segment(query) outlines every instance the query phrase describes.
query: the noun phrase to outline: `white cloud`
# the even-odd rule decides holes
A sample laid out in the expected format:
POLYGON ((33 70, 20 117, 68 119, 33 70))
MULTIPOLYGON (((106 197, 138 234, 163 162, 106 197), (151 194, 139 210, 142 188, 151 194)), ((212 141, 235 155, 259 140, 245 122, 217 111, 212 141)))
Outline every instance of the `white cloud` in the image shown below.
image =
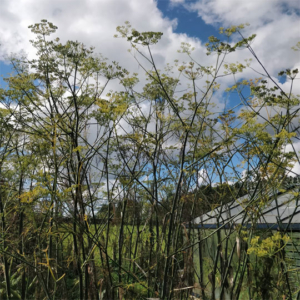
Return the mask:
MULTIPOLYGON (((164 34, 161 41, 153 49, 153 55, 160 69, 178 58, 177 50, 182 42, 188 42, 197 48, 192 56, 203 65, 213 65, 216 57, 204 55, 207 51, 199 39, 189 37, 185 34, 177 34, 173 32, 178 20, 171 20, 163 16, 162 12, 158 9, 156 1, 152 0, 101 0, 67 0, 63 1, 53 0, 38 1, 34 0, 2 0, 0 4, 0 59, 12 52, 19 52, 23 50, 32 58, 36 51, 30 46, 29 39, 33 39, 33 35, 28 28, 28 25, 38 22, 42 19, 47 19, 58 26, 57 34, 63 42, 67 40, 78 40, 89 46, 95 46, 95 52, 102 53, 104 57, 120 62, 121 66, 126 67, 131 71, 144 73, 127 51, 129 46, 124 39, 114 39, 113 36, 116 32, 116 27, 128 19, 133 27, 141 31, 160 31, 164 34)), ((258 56, 273 76, 276 76, 278 71, 282 69, 295 67, 299 60, 299 54, 289 49, 298 41, 300 33, 299 16, 295 11, 299 9, 297 0, 266 0, 262 1, 216 0, 201 0, 194 2, 179 0, 171 0, 172 4, 183 5, 189 10, 198 12, 206 23, 218 26, 228 26, 248 22, 252 25, 246 29, 245 34, 258 33, 252 45, 258 56)), ((234 53, 230 58, 225 58, 230 62, 243 61, 245 57, 250 58, 251 54, 247 50, 234 53)), ((227 85, 233 80, 225 77, 220 79, 221 83, 227 85)), ((242 75, 247 78, 257 76, 250 70, 242 75)), ((111 83, 109 88, 115 89, 118 83, 111 83)), ((261 71, 258 65, 254 63, 254 67, 261 71)))
POLYGON ((96 47, 96 52, 100 52, 109 59, 118 61, 122 64, 127 66, 132 65, 132 61, 128 62, 129 55, 127 52, 128 45, 123 39, 114 39, 113 36, 116 32, 116 26, 124 24, 125 20, 129 20, 135 28, 141 31, 163 31, 165 36, 163 43, 165 48, 169 48, 176 49, 175 44, 179 44, 172 36, 172 28, 176 22, 163 17, 153 0, 146 0, 142 1, 134 0, 115 0, 105 1, 89 0, 81 1, 67 0, 63 1, 51 0, 40 1, 32 0, 13 0, 11 1, 1 1, 0 8, 0 37, 2 45, 0 49, 1 57, 5 54, 9 54, 23 49, 32 57, 34 52, 28 41, 34 36, 27 27, 32 24, 38 22, 42 19, 46 19, 58 26, 58 35, 62 41, 71 40, 78 40, 88 45, 96 47), (169 47, 170 42, 173 46, 169 47))
POLYGON ((285 149, 284 150, 285 153, 291 152, 295 153, 298 161, 295 162, 293 166, 290 170, 290 172, 287 172, 287 175, 294 177, 297 175, 300 175, 300 166, 299 162, 300 158, 300 142, 294 142, 296 143, 286 145, 285 149))
POLYGON ((290 49, 298 42, 300 34, 300 8, 298 0, 265 0, 261 1, 219 0, 199 0, 195 2, 190 2, 186 1, 185 6, 189 10, 197 12, 199 16, 208 24, 214 25, 218 27, 223 26, 227 27, 244 23, 250 23, 250 26, 244 31, 246 36, 255 32, 257 36, 252 46, 257 55, 272 75, 282 69, 289 68, 293 68, 299 60, 299 54, 290 49))
MULTIPOLYGON (((34 38, 27 26, 38 22, 42 19, 47 19, 58 26, 57 34, 63 42, 67 40, 77 40, 89 46, 95 46, 95 52, 99 52, 111 60, 116 60, 123 66, 134 72, 144 73, 127 51, 129 46, 124 39, 114 39, 113 36, 116 32, 115 28, 129 19, 133 27, 141 31, 160 31, 164 33, 161 41, 153 49, 154 57, 161 69, 168 62, 172 63, 179 56, 176 51, 180 46, 181 42, 188 42, 197 48, 192 56, 203 65, 212 65, 217 57, 213 56, 205 56, 206 50, 201 41, 195 38, 191 38, 184 34, 175 34, 174 29, 178 20, 171 20, 164 17, 157 7, 157 3, 153 0, 63 0, 45 0, 41 1, 33 0, 1 0, 0 5, 0 60, 5 55, 23 50, 31 57, 34 57, 35 51, 27 40, 34 38)), ((220 0, 205 0, 193 2, 181 0, 170 0, 174 4, 179 5, 184 4, 187 9, 198 12, 205 22, 217 26, 228 26, 248 22, 252 25, 245 30, 245 35, 257 33, 257 37, 252 45, 258 56, 267 69, 274 78, 279 70, 299 66, 299 52, 294 52, 290 48, 296 44, 300 35, 300 18, 296 11, 299 7, 298 0, 264 0, 260 1, 220 0)), ((252 55, 246 50, 234 53, 231 58, 226 58, 226 62, 241 62, 252 55)), ((222 95, 217 93, 213 100, 217 103, 215 110, 222 110, 222 95)), ((221 77, 220 81, 223 89, 232 82, 232 77, 221 77)), ((207 172, 203 169, 198 183, 203 184, 207 178, 207 172)), ((249 69, 242 76, 248 78, 258 76, 249 69)), ((115 82, 110 85, 108 89, 115 89, 119 84, 115 82)), ((252 64, 257 70, 262 71, 258 64, 252 64)), ((288 91, 289 81, 282 85, 288 91)), ((199 80, 197 84, 201 89, 203 81, 199 80)), ((144 105, 141 111, 146 112, 148 108, 144 105)), ((184 84, 179 88, 184 91, 184 84)))
MULTIPOLYGON (((62 42, 69 40, 77 40, 88 46, 95 46, 95 53, 100 53, 111 61, 116 61, 132 72, 138 72, 141 79, 140 87, 145 83, 144 76, 144 71, 127 51, 130 46, 123 38, 115 39, 116 27, 129 20, 133 27, 140 31, 159 31, 164 33, 160 42, 151 49, 158 68, 162 70, 168 62, 172 64, 179 56, 177 52, 182 42, 189 42, 198 49, 194 52, 199 57, 204 57, 208 65, 213 64, 214 58, 205 56, 205 48, 198 39, 188 37, 186 34, 176 34, 173 29, 178 22, 164 17, 154 0, 146 0, 142 1, 136 0, 89 0, 81 1, 67 0, 63 1, 53 0, 38 1, 34 0, 5 0, 0 2, 0 61, 12 53, 26 53, 30 59, 34 57, 36 51, 31 45, 29 40, 34 39, 34 35, 27 26, 38 22, 42 19, 46 19, 59 27, 54 37, 59 36, 62 42)), ((117 81, 111 81, 107 87, 107 91, 121 89, 117 81)))
POLYGON ((198 184, 201 185, 205 185, 209 184, 210 181, 209 178, 207 171, 205 169, 201 169, 198 173, 198 184))
POLYGON ((169 1, 173 4, 184 3, 184 0, 171 0, 169 1))

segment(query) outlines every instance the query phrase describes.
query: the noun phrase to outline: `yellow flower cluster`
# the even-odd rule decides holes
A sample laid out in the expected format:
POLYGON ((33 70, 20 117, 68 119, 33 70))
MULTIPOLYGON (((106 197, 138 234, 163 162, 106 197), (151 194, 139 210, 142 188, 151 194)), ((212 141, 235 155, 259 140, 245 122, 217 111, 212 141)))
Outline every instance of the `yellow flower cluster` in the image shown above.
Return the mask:
POLYGON ((254 254, 258 256, 259 257, 270 257, 274 255, 283 249, 289 241, 290 239, 287 235, 281 236, 280 232, 277 232, 277 233, 261 241, 259 236, 254 236, 256 237, 252 238, 250 244, 252 245, 248 249, 247 253, 250 255, 250 254, 254 254))

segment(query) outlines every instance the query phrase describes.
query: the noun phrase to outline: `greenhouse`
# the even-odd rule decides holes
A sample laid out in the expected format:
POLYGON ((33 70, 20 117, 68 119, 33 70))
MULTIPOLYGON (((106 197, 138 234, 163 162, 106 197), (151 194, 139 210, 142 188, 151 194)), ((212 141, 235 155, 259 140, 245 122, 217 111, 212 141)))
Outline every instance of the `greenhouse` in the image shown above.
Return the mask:
POLYGON ((256 185, 253 181, 248 184, 248 194, 236 200, 218 207, 198 217, 191 222, 191 230, 194 241, 192 251, 194 274, 195 281, 193 290, 194 296, 204 299, 208 296, 212 299, 275 299, 284 289, 292 299, 300 299, 300 208, 299 195, 300 177, 287 178, 280 189, 262 187, 261 183, 256 185))

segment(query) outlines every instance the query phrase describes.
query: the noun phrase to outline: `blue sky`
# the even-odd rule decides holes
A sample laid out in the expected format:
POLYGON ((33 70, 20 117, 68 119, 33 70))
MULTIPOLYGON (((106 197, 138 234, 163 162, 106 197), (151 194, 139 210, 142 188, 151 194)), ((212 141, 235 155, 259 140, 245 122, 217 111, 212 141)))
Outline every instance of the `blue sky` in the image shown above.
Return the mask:
POLYGON ((7 86, 5 85, 7 84, 3 81, 3 77, 8 77, 9 75, 12 71, 11 65, 2 61, 0 61, 0 75, 1 73, 0 82, 1 87, 7 86))
MULTIPOLYGON (((197 38, 204 42, 208 41, 208 37, 212 35, 220 37, 219 32, 217 27, 210 24, 206 24, 203 20, 197 13, 193 11, 189 11, 181 6, 174 5, 168 0, 158 0, 156 3, 157 7, 162 13, 164 17, 173 20, 177 19, 177 25, 174 29, 174 32, 180 34, 186 34, 191 37, 197 38)), ((9 76, 12 70, 10 65, 6 62, 4 62, 5 58, 3 56, 1 61, 0 59, 0 73, 1 75, 0 80, 0 84, 5 86, 5 82, 2 80, 2 76, 9 76)), ((16 52, 17 48, 12 51, 16 52)), ((9 55, 8 51, 5 55, 9 55)))
MULTIPOLYGON (((69 39, 82 41, 86 44, 95 46, 97 52, 101 52, 105 56, 122 63, 127 61, 126 43, 113 39, 115 28, 126 21, 130 21, 133 27, 142 31, 150 30, 163 32, 164 34, 161 48, 157 49, 156 53, 161 56, 164 63, 177 57, 176 51, 179 47, 181 42, 189 42, 196 45, 202 60, 209 64, 211 60, 201 55, 208 37, 212 35, 218 35, 218 29, 221 25, 225 27, 247 22, 251 24, 245 31, 246 35, 256 33, 257 37, 254 42, 253 47, 270 72, 275 75, 283 68, 292 68, 299 64, 299 56, 291 51, 291 47, 296 44, 300 37, 300 2, 296 0, 199 0, 70 0, 60 1, 56 0, 1 0, 0 5, 0 62, 9 54, 23 52, 34 58, 34 51, 28 41, 33 37, 27 26, 46 18, 58 26, 58 34, 63 41, 69 39)), ((9 69, 1 62, 0 73, 5 74, 9 69)), ((242 57, 238 52, 235 59, 241 59, 242 57)))
MULTIPOLYGON (((28 41, 34 37, 27 26, 38 22, 42 19, 46 19, 58 26, 57 34, 63 42, 68 39, 81 41, 89 46, 95 46, 95 50, 111 60, 115 60, 132 72, 139 70, 127 51, 128 45, 124 40, 112 38, 116 32, 115 28, 126 21, 130 21, 133 27, 141 31, 160 31, 164 34, 160 43, 152 49, 159 68, 163 68, 166 63, 171 63, 179 57, 177 50, 182 42, 187 42, 195 46, 195 59, 205 65, 210 65, 214 63, 214 57, 206 56, 205 44, 211 35, 218 35, 218 27, 227 27, 249 22, 250 26, 245 29, 244 34, 249 35, 253 33, 257 34, 252 46, 261 61, 275 80, 279 82, 277 74, 282 69, 300 67, 300 54, 290 49, 300 40, 300 0, 155 0, 42 0, 1 0, 0 5, 0 75, 6 76, 10 71, 10 65, 3 62, 12 52, 16 55, 25 54, 30 58, 35 58, 35 52, 28 41)), ((237 104, 238 98, 232 95, 228 98, 226 94, 219 93, 214 100, 222 111, 225 102, 229 105, 237 104)), ((240 62, 252 56, 246 51, 236 51, 228 62, 240 62)), ((257 77, 257 73, 250 69, 244 72, 243 78, 252 78, 257 77)), ((233 83, 233 78, 221 80, 223 90, 233 83)), ((263 71, 256 62, 251 66, 258 72, 263 71)), ((282 87, 288 91, 290 83, 281 81, 282 87)), ((295 93, 300 94, 300 84, 295 86, 295 93)), ((117 87, 112 84, 111 89, 117 87)), ((0 84, 3 84, 2 78, 0 84)))
MULTIPOLYGON (((33 36, 27 26, 46 18, 58 26, 58 35, 62 41, 69 39, 81 41, 86 44, 95 46, 97 52, 128 67, 129 63, 126 42, 113 39, 116 27, 123 24, 127 20, 131 22, 132 26, 142 31, 150 30, 163 32, 162 46, 155 50, 160 63, 172 62, 178 57, 176 51, 180 46, 180 42, 189 42, 196 46, 197 54, 205 64, 210 64, 213 60, 204 56, 205 50, 204 45, 212 34, 218 37, 218 28, 249 22, 250 26, 245 31, 245 36, 256 32, 257 36, 253 44, 254 49, 271 74, 277 76, 278 71, 287 68, 293 68, 299 65, 300 58, 298 54, 291 51, 291 47, 297 43, 300 38, 300 2, 296 0, 196 0, 77 0, 46 0, 42 1, 32 0, 1 0, 0 7, 0 74, 5 76, 11 69, 2 62, 12 53, 26 53, 29 57, 34 58, 34 51, 28 42, 33 36)), ((232 58, 241 61, 246 57, 237 52, 232 58)), ((246 76, 253 77, 253 73, 246 76)))
MULTIPOLYGON (((204 44, 208 41, 208 37, 212 35, 220 37, 218 28, 249 22, 251 26, 246 30, 245 34, 259 34, 253 46, 262 61, 270 73, 277 77, 278 71, 287 68, 293 68, 299 65, 300 57, 289 49, 300 39, 300 2, 296 0, 266 0, 262 1, 252 0, 155 0, 113 0, 109 1, 101 0, 76 0, 54 1, 46 0, 42 2, 35 0, 31 0, 29 5, 28 0, 3 0, 0 4, 0 75, 5 76, 11 72, 10 66, 2 61, 12 53, 25 53, 34 58, 34 51, 28 41, 32 36, 27 26, 45 18, 59 26, 58 34, 63 40, 75 39, 96 47, 96 51, 113 60, 118 61, 122 64, 129 61, 125 50, 126 44, 113 39, 116 26, 121 25, 128 19, 136 29, 162 31, 164 44, 156 53, 162 63, 171 62, 179 56, 175 53, 181 42, 189 42, 195 45, 202 60, 209 65, 213 60, 209 59, 203 55, 205 51, 204 44), (17 2, 20 9, 15 9, 17 2)), ((236 60, 242 61, 245 57, 237 53, 236 60)), ((284 84, 284 78, 277 79, 284 84)), ((4 85, 1 77, 0 84, 4 85)), ((254 75, 247 74, 248 78, 254 75)))
POLYGON ((194 11, 190 11, 186 9, 180 5, 172 5, 170 1, 162 0, 158 0, 157 5, 158 9, 162 12, 165 17, 172 19, 177 19, 177 25, 173 32, 184 34, 184 33, 189 36, 197 38, 204 42, 208 41, 208 37, 213 35, 214 36, 219 36, 219 32, 216 26, 210 24, 206 24, 200 16, 194 11))

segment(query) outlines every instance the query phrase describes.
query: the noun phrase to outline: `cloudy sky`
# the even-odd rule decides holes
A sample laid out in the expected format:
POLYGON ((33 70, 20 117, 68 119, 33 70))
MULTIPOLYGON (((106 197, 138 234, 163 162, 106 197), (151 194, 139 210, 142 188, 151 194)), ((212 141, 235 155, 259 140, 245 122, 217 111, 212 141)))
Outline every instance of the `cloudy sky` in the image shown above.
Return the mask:
MULTIPOLYGON (((168 63, 173 63, 175 59, 182 58, 177 52, 182 42, 187 42, 196 47, 194 54, 195 59, 203 65, 211 65, 215 63, 215 57, 206 55, 205 43, 211 35, 218 36, 218 28, 245 23, 251 23, 243 32, 246 37, 256 32, 257 35, 251 46, 270 74, 278 81, 277 73, 283 69, 300 67, 300 51, 296 52, 291 49, 300 39, 300 0, 155 0, 29 0, 0 0, 0 74, 5 76, 10 70, 10 65, 4 62, 10 54, 26 53, 30 59, 34 57, 35 49, 31 47, 29 40, 35 37, 27 27, 44 18, 58 26, 57 34, 63 42, 67 40, 77 40, 89 46, 95 46, 95 52, 100 53, 111 61, 118 61, 120 65, 135 73, 141 71, 138 65, 127 51, 129 45, 125 40, 114 38, 117 26, 122 25, 129 20, 133 27, 140 31, 158 31, 163 32, 163 39, 152 49, 157 66, 162 69, 168 63)), ((247 58, 251 57, 250 51, 236 51, 226 62, 243 62, 247 58)), ((232 77, 221 79, 222 90, 232 83, 232 77)), ((243 73, 243 77, 253 78, 258 76, 250 69, 243 73)), ((218 95, 214 101, 222 107, 223 95, 218 95)), ((261 72, 262 68, 255 61, 252 66, 256 71, 261 72)), ((294 92, 300 95, 300 84, 294 86, 294 92)), ((290 82, 282 82, 284 88, 289 89, 290 82)), ((0 79, 0 84, 4 82, 0 79)))
MULTIPOLYGON (((134 72, 140 69, 127 51, 129 45, 122 39, 113 38, 117 25, 123 25, 125 21, 130 21, 133 27, 140 31, 159 31, 164 33, 161 41, 153 50, 155 60, 160 67, 173 62, 178 56, 177 50, 182 42, 188 42, 196 47, 195 55, 197 60, 204 65, 210 65, 215 59, 206 55, 205 43, 210 35, 218 35, 218 28, 245 23, 251 23, 244 32, 245 36, 255 33, 257 34, 252 46, 257 55, 274 79, 278 81, 277 73, 283 69, 300 67, 300 52, 296 52, 291 49, 300 39, 300 0, 155 0, 31 0, 0 0, 0 74, 5 75, 9 72, 10 67, 5 58, 12 53, 25 53, 30 57, 34 57, 35 50, 31 47, 29 41, 33 36, 28 27, 44 18, 58 26, 57 34, 62 41, 71 40, 78 40, 89 46, 95 46, 95 51, 112 60, 118 61, 123 66, 134 72)), ((251 57, 250 53, 243 51, 238 51, 230 58, 234 62, 251 57)), ((254 78, 255 74, 247 71, 244 76, 254 78)), ((289 82, 282 81, 282 87, 289 88, 289 82)), ((295 86, 295 92, 300 94, 300 84, 295 86)), ((254 63, 254 68, 260 72, 260 67, 254 63)), ((225 80, 224 84, 231 84, 225 80)))
MULTIPOLYGON (((197 46, 200 55, 204 52, 204 45, 210 35, 217 35, 219 26, 236 25, 247 22, 251 24, 244 34, 256 33, 257 36, 252 46, 262 61, 273 75, 283 68, 292 68, 299 63, 299 53, 292 52, 291 47, 295 45, 300 38, 300 2, 296 0, 177 0, 52 0, 1 0, 0 5, 0 56, 1 62, 11 53, 16 53, 22 50, 30 56, 34 55, 34 51, 28 42, 33 36, 27 26, 38 22, 42 19, 46 19, 58 26, 58 34, 62 40, 78 40, 86 44, 95 46, 97 51, 112 60, 116 60, 126 65, 129 55, 126 50, 129 46, 122 40, 113 38, 117 26, 123 24, 126 20, 130 21, 133 27, 141 31, 160 31, 164 33, 163 39, 155 51, 159 63, 171 62, 178 56, 176 51, 179 47, 181 42, 189 42, 197 46)), ((5 67, 1 64, 1 72, 5 73, 5 67)), ((204 55, 200 60, 208 60, 204 55)), ((134 68, 132 60, 130 65, 134 68)))

